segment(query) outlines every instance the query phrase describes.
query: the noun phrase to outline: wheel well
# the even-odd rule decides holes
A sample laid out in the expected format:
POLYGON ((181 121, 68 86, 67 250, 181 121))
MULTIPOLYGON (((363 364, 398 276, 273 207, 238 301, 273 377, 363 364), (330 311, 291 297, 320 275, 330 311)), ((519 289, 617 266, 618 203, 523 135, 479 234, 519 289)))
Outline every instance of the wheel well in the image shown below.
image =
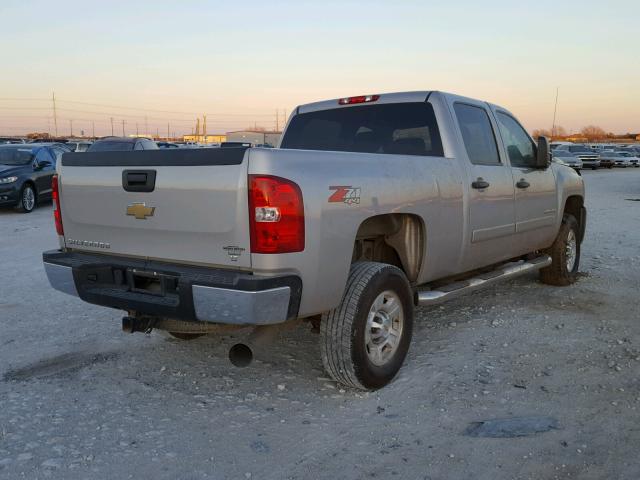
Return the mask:
POLYGON ((422 265, 426 238, 425 229, 422 221, 417 215, 409 214, 384 214, 368 218, 360 226, 356 235, 352 258, 352 262, 363 260, 375 261, 394 265, 403 270, 410 282, 416 282, 422 265))
POLYGON ((582 196, 572 196, 568 197, 565 203, 564 213, 571 214, 578 221, 580 221, 580 210, 584 202, 582 196))
POLYGON ((585 226, 584 224, 586 219, 583 208, 584 202, 583 197, 576 195, 567 198, 564 209, 563 214, 569 214, 573 216, 576 220, 579 226, 579 241, 582 241, 584 234, 585 226))
POLYGON ((22 191, 24 188, 24 187, 28 185, 31 186, 34 191, 34 193, 37 201, 38 195, 38 191, 34 181, 30 180, 25 180, 20 188, 20 193, 22 193, 22 191))

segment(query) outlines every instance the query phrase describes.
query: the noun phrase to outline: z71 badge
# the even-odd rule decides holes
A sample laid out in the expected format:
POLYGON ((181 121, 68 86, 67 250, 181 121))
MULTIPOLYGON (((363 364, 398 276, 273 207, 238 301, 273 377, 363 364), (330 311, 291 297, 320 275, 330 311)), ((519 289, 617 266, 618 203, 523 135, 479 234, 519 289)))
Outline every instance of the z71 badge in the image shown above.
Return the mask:
POLYGON ((356 204, 360 204, 360 193, 361 189, 360 187, 344 186, 330 186, 329 189, 334 191, 329 198, 327 202, 333 203, 337 202, 344 203, 349 205, 356 204))

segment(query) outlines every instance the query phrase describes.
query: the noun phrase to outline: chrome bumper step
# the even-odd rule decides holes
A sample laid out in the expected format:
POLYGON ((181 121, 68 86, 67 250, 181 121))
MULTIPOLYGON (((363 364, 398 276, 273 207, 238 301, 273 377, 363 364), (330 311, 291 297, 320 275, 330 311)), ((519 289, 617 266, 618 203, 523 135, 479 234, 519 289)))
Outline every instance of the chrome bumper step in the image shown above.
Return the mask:
POLYGON ((501 281, 511 279, 530 272, 549 266, 552 261, 549 255, 545 255, 526 261, 513 262, 501 266, 495 270, 480 274, 475 277, 443 286, 433 290, 418 290, 416 294, 416 304, 422 306, 439 304, 489 286, 501 281))

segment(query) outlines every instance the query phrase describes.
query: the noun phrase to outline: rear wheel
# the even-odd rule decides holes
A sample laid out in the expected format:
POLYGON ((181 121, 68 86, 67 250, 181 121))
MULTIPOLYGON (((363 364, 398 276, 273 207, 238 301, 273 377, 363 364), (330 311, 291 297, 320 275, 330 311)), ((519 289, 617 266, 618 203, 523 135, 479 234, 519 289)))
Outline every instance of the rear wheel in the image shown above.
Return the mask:
POLYGON ((540 278, 543 283, 559 286, 565 286, 574 283, 577 279, 580 256, 579 227, 577 220, 571 215, 564 215, 560 230, 553 244, 547 252, 552 257, 552 264, 540 270, 540 278))
POLYGON ((32 185, 27 183, 23 187, 21 191, 20 196, 17 207, 20 212, 29 213, 33 211, 36 205, 36 193, 32 185))
POLYGON ((413 320, 413 306, 411 289, 403 271, 391 265, 372 262, 359 262, 352 265, 344 296, 338 307, 322 316, 320 327, 322 360, 327 373, 336 381, 355 388, 369 390, 383 387, 393 379, 399 370, 407 354, 412 334, 413 320))

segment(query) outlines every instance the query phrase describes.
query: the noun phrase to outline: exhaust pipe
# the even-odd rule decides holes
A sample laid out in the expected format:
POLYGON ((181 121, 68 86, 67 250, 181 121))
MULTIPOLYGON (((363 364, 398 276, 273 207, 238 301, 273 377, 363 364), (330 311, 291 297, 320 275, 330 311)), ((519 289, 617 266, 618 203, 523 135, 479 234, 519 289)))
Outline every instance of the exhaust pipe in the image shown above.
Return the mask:
POLYGON ((249 366, 252 362, 256 355, 262 356, 265 347, 272 343, 275 338, 285 324, 267 325, 255 327, 247 339, 245 343, 237 343, 230 348, 228 356, 231 363, 235 366, 241 368, 249 366))
POLYGON ((140 317, 124 316, 122 319, 122 330, 127 333, 144 332, 148 332, 154 327, 154 322, 152 318, 144 317, 140 317))

